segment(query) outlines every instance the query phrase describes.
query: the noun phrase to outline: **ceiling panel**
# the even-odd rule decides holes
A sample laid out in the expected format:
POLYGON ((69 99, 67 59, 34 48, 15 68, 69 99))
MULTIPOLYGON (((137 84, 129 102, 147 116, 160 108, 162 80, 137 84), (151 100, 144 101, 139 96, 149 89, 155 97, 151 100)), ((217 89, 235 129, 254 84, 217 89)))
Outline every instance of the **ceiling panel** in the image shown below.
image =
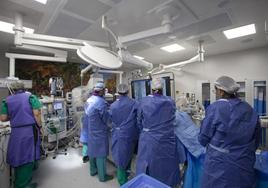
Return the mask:
POLYGON ((83 20, 78 20, 80 19, 75 18, 64 13, 60 13, 53 24, 52 24, 47 32, 48 35, 51 35, 65 37, 76 37, 87 28, 91 25, 87 22, 83 20))
POLYGON ((96 20, 109 10, 111 7, 97 0, 69 0, 66 4, 64 8, 66 10, 83 17, 92 20, 96 20))
POLYGON ((137 42, 139 43, 135 43, 128 46, 127 49, 131 52, 135 52, 147 49, 151 47, 149 44, 142 42, 137 42))
POLYGON ((201 21, 190 25, 180 29, 176 30, 176 35, 178 39, 185 39, 189 37, 193 37, 198 36, 201 34, 213 31, 230 26, 231 24, 232 26, 232 22, 227 13, 223 13, 218 15, 217 15, 201 21))
POLYGON ((14 19, 15 15, 15 12, 19 12, 23 14, 24 18, 24 22, 26 26, 29 25, 33 25, 38 26, 43 16, 43 13, 34 9, 23 6, 23 5, 8 1, 9 0, 1 0, 0 7, 0 14, 1 16, 9 18, 14 19))
POLYGON ((123 0, 112 0, 115 4, 116 2, 116 4, 121 2, 123 0))

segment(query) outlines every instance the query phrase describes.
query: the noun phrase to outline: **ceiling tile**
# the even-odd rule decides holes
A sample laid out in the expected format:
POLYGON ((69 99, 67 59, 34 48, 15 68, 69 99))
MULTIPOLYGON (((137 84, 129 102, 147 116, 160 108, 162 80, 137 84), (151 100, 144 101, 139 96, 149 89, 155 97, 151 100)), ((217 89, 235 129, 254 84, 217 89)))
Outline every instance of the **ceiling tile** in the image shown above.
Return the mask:
POLYGON ((78 15, 91 20, 96 20, 109 10, 111 7, 97 0, 69 0, 65 6, 64 9, 78 15))
POLYGON ((121 2, 123 0, 112 0, 115 4, 116 2, 116 4, 121 2))
POLYGON ((14 19, 14 14, 15 12, 19 12, 23 14, 23 20, 26 26, 27 24, 36 25, 38 26, 43 16, 43 13, 28 7, 24 6, 20 4, 15 3, 8 1, 1 2, 0 5, 0 14, 1 16, 9 18, 14 19))
POLYGON ((139 43, 135 43, 128 46, 127 49, 131 52, 135 52, 144 50, 150 48, 150 45, 143 42, 137 42, 139 43))
POLYGON ((201 21, 179 29, 174 29, 176 33, 177 39, 185 39, 189 37, 193 37, 198 36, 204 33, 206 33, 217 30, 222 28, 227 27, 232 25, 232 22, 229 17, 227 13, 224 13, 217 15, 201 21))
POLYGON ((64 37, 76 37, 87 28, 91 25, 87 22, 83 20, 80 20, 78 19, 63 13, 60 13, 53 24, 50 27, 47 33, 47 34, 52 35, 64 37))

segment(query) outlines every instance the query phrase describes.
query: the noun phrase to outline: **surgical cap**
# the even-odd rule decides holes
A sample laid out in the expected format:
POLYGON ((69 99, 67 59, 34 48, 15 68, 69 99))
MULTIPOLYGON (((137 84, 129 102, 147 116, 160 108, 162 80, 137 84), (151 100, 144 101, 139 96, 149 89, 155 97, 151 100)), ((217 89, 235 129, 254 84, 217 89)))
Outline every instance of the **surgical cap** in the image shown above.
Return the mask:
POLYGON ((129 87, 125 84, 120 84, 118 87, 118 93, 123 93, 121 94, 127 93, 129 89, 127 88, 129 87))
POLYGON ((103 90, 105 86, 104 87, 104 83, 100 82, 96 83, 93 89, 95 91, 99 91, 103 90))
POLYGON ((11 83, 10 86, 12 89, 17 90, 24 89, 24 83, 22 81, 18 80, 16 81, 11 83))
POLYGON ((161 78, 153 78, 152 81, 151 86, 153 90, 156 90, 164 88, 163 87, 164 80, 161 78))
POLYGON ((234 94, 235 93, 239 90, 240 86, 240 85, 235 82, 235 80, 230 77, 226 76, 222 76, 218 78, 215 83, 214 82, 216 88, 220 89, 230 94, 234 94))

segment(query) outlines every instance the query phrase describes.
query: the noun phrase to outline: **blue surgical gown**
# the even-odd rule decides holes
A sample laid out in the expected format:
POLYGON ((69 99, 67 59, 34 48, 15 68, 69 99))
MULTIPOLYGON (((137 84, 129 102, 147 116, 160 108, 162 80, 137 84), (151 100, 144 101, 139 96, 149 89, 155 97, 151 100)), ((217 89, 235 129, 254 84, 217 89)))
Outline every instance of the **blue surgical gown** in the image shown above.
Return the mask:
POLYGON ((207 151, 204 164, 204 171, 202 179, 202 188, 248 188, 255 187, 256 182, 254 168, 255 158, 256 142, 259 128, 258 117, 256 113, 249 104, 236 98, 234 99, 221 99, 210 105, 207 109, 205 118, 202 122, 199 137, 199 141, 203 146, 207 146, 207 151))
POLYGON ((137 125, 137 111, 138 107, 135 100, 131 99, 127 96, 120 96, 118 100, 113 103, 110 108, 110 113, 112 124, 112 153, 113 159, 117 167, 122 169, 126 169, 128 165, 132 158, 133 154, 138 138, 138 133, 139 131, 137 125))
POLYGON ((148 96, 144 98, 140 101, 140 107, 138 112, 138 116, 142 130, 139 140, 138 155, 137 157, 136 174, 146 173, 156 179, 168 185, 173 187, 177 185, 180 181, 179 172, 179 161, 176 143, 176 137, 174 132, 175 116, 175 102, 170 98, 165 96, 159 95, 152 96, 148 96))
POLYGON ((87 100, 86 107, 86 111, 85 109, 86 116, 88 119, 88 156, 93 158, 100 157, 104 157, 108 156, 109 152, 109 148, 108 133, 109 129, 107 125, 109 121, 108 105, 106 101, 102 97, 93 95, 87 100))

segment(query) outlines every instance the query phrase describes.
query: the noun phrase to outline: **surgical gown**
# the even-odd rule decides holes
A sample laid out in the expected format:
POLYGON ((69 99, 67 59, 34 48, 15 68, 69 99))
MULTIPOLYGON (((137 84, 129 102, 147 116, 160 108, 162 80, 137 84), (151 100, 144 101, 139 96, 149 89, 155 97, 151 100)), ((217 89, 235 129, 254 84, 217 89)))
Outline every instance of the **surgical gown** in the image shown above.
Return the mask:
POLYGON ((176 137, 174 132, 175 116, 176 107, 175 106, 175 102, 170 98, 165 96, 159 95, 155 95, 153 96, 148 96, 144 98, 140 101, 140 106, 138 116, 141 123, 142 131, 139 140, 138 155, 137 159, 136 174, 145 173, 158 180, 172 187, 176 186, 179 182, 179 161, 177 149, 176 144, 176 137))
POLYGON ((256 182, 254 168, 255 158, 255 154, 259 125, 258 117, 255 111, 251 108, 249 104, 238 99, 220 99, 208 107, 205 118, 202 122, 201 128, 199 136, 199 141, 203 146, 207 146, 207 152, 205 157, 204 170, 202 181, 202 188, 250 188, 255 187, 256 182))
POLYGON ((136 142, 138 138, 137 115, 137 103, 132 99, 126 96, 120 96, 120 98, 112 104, 110 108, 110 112, 112 124, 112 155, 115 163, 118 168, 126 169, 128 165, 132 158, 135 147, 136 142))
POLYGON ((85 113, 86 113, 88 120, 88 156, 94 158, 104 157, 108 156, 109 152, 108 132, 109 130, 107 124, 109 120, 108 106, 106 102, 103 98, 103 97, 92 95, 87 101, 87 105, 85 113))

